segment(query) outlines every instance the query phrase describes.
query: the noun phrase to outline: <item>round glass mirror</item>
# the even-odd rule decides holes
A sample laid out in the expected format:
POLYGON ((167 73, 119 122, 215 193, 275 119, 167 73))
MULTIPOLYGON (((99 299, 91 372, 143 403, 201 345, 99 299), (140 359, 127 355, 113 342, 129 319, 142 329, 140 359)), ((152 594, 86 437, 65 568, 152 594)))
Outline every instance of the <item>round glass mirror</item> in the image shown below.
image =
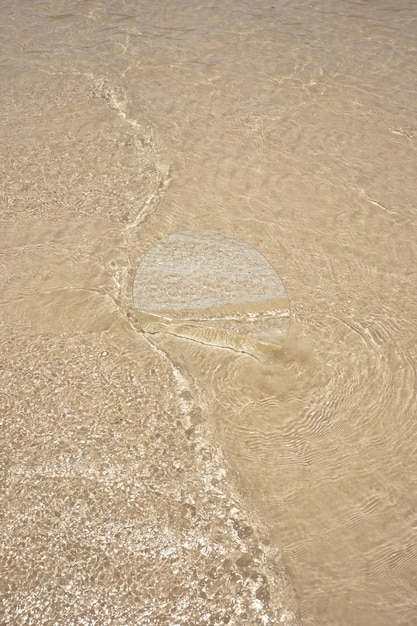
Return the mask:
POLYGON ((161 240, 145 254, 138 266, 133 286, 133 306, 141 316, 143 332, 166 332, 212 345, 234 349, 238 346, 251 345, 251 340, 278 346, 282 345, 287 335, 290 321, 290 306, 282 281, 270 264, 259 252, 244 242, 216 231, 195 231, 173 234, 161 240))

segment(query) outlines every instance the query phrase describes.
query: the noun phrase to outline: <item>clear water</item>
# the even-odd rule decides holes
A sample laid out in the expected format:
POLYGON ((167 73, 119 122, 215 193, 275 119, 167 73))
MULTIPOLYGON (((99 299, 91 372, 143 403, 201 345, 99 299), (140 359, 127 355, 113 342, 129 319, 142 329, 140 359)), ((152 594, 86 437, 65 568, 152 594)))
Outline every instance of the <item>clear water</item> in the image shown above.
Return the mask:
POLYGON ((9 2, 0 2, 1 172, 0 287, 2 466, 2 622, 8 624, 246 624, 301 623, 314 626, 384 626, 417 624, 416 395, 416 162, 417 8, 412 0, 358 2, 335 0, 184 2, 91 1, 9 2), (284 358, 273 365, 173 336, 149 338, 133 329, 124 313, 131 305, 135 272, 146 251, 170 234, 194 229, 221 231, 258 249, 282 279, 291 303, 292 321, 284 358))

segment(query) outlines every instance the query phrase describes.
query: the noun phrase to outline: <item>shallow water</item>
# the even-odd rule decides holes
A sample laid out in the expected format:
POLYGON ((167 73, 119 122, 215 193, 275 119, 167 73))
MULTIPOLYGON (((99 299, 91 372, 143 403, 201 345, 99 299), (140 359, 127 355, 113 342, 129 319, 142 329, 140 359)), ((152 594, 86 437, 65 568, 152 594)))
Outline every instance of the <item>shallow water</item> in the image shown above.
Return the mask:
POLYGON ((1 327, 3 571, 3 623, 216 624, 297 623, 293 586, 304 625, 415 625, 417 612, 416 326, 417 322, 416 269, 416 8, 412 0, 361 2, 201 2, 74 1, 24 2, 0 2, 1 170, 1 327), (169 336, 146 337, 133 329, 124 313, 131 307, 135 272, 144 254, 163 237, 192 229, 221 231, 256 248, 280 275, 291 302, 292 322, 284 354, 273 364, 260 364, 251 357, 169 336))

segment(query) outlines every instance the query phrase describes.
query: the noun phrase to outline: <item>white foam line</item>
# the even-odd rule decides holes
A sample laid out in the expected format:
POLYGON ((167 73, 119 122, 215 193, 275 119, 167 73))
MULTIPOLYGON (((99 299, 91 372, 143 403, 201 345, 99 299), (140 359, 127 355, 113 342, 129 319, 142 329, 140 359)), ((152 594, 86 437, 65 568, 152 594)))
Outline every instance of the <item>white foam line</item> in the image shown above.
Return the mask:
POLYGON ((370 198, 368 198, 371 203, 376 206, 380 208, 389 213, 392 213, 397 214, 398 212, 394 210, 387 207, 381 203, 377 201, 370 198))

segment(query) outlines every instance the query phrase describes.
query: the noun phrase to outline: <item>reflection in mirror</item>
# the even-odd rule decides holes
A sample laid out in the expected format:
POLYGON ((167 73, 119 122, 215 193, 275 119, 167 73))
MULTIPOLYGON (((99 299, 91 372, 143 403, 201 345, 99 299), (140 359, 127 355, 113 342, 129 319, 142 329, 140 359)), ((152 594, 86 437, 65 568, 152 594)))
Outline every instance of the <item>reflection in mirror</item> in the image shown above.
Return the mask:
POLYGON ((133 303, 141 330, 150 333, 167 333, 198 342, 248 353, 257 358, 261 358, 282 346, 287 336, 290 322, 290 306, 282 281, 276 272, 259 252, 244 242, 216 231, 188 231, 171 235, 159 242, 145 254, 138 266, 133 289, 133 303))

